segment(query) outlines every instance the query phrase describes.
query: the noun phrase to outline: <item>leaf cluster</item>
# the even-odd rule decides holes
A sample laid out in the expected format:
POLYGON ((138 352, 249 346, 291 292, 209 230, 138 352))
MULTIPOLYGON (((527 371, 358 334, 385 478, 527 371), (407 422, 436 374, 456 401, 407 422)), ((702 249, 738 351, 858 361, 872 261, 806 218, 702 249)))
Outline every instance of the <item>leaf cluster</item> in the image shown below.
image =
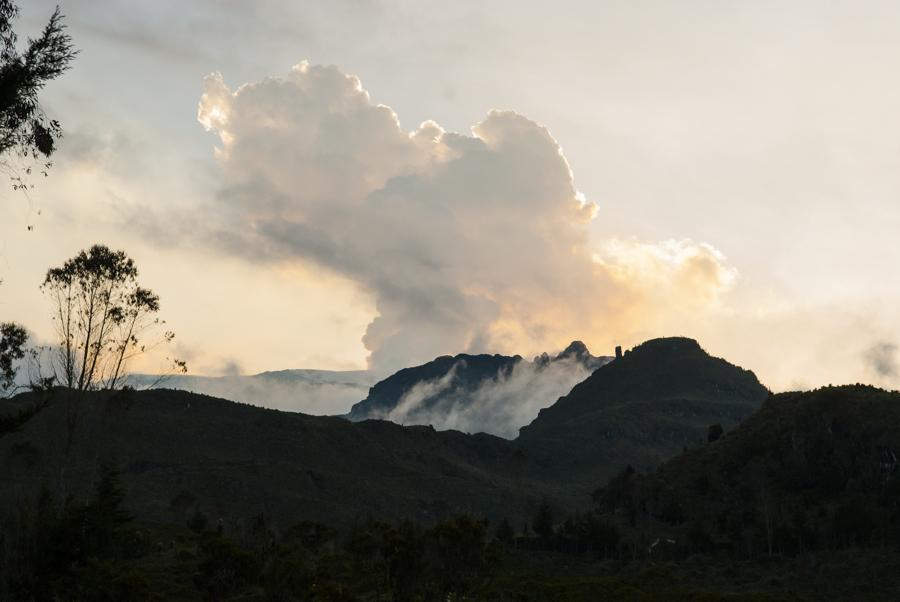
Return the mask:
MULTIPOLYGON (((15 157, 45 161, 42 171, 44 175, 50 166, 49 159, 56 148, 56 141, 63 135, 59 122, 47 116, 40 102, 39 94, 46 84, 66 71, 77 53, 67 32, 60 9, 56 8, 38 37, 28 39, 20 51, 18 37, 12 24, 19 15, 18 6, 11 0, 0 0, 0 155, 4 156, 4 166, 11 170, 9 159, 15 157)), ((22 176, 17 171, 13 176, 13 188, 28 188, 22 176)), ((32 168, 26 167, 25 174, 30 174, 32 168)))
POLYGON ((17 372, 17 362, 25 358, 25 347, 28 337, 24 328, 14 323, 0 323, 0 395, 15 388, 15 380, 17 372))

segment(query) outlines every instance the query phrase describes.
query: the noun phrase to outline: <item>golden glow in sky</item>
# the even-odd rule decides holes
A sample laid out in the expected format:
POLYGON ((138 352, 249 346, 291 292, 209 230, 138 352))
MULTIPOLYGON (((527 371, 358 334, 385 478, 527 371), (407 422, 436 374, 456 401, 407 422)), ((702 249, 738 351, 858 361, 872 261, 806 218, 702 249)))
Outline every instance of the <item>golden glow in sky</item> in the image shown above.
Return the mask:
MULTIPOLYGON (((26 199, 7 192, 0 228, 0 319, 21 321, 41 339, 51 335, 46 306, 37 288, 46 269, 97 241, 127 250, 162 300, 163 312, 194 372, 255 371, 293 367, 360 368, 370 358, 380 370, 463 350, 532 354, 584 339, 596 354, 665 334, 694 336, 710 351, 756 371, 772 389, 862 380, 896 388, 900 381, 889 350, 900 341, 900 168, 899 6, 889 2, 681 4, 568 2, 551 6, 462 2, 431 12, 415 2, 268 3, 266 12, 241 3, 101 2, 62 4, 73 39, 82 51, 70 72, 47 89, 47 108, 66 130, 52 173, 26 199)), ((39 24, 56 3, 38 0, 23 7, 23 24, 39 24)))

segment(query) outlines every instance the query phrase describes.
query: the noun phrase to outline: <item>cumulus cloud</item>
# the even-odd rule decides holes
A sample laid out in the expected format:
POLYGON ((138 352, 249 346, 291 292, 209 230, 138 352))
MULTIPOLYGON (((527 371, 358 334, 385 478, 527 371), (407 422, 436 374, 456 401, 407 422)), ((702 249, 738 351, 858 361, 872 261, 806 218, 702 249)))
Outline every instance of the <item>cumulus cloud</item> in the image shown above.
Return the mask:
POLYGON ((216 242, 257 261, 310 261, 350 278, 372 295, 377 313, 363 336, 372 369, 383 372, 448 353, 489 351, 531 352, 560 345, 576 337, 602 348, 640 322, 634 308, 650 306, 648 299, 693 310, 716 299, 734 281, 735 272, 712 246, 686 241, 652 244, 629 241, 598 245, 590 239, 587 226, 597 213, 597 206, 580 195, 559 144, 544 127, 512 111, 492 111, 467 134, 447 132, 430 120, 407 132, 391 108, 374 103, 357 78, 334 67, 300 63, 288 74, 230 89, 218 73, 207 77, 198 112, 199 122, 221 139, 216 154, 221 168, 222 186, 212 227, 216 242))
POLYGON ((716 302, 724 292, 731 288, 737 279, 738 274, 736 269, 728 265, 723 254, 707 243, 697 243, 689 239, 669 240, 653 244, 632 240, 613 239, 602 244, 604 252, 597 260, 605 266, 611 276, 622 286, 633 288, 654 287, 677 294, 684 304, 701 306, 716 302))

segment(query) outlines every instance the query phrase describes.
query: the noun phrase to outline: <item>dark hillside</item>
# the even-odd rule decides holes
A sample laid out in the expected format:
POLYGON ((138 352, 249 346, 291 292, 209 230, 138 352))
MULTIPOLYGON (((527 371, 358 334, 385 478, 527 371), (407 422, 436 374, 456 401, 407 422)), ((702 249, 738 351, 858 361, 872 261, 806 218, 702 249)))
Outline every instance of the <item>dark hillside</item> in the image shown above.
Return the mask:
POLYGON ((587 487, 605 480, 626 464, 651 469, 686 446, 695 446, 704 441, 709 425, 720 424, 727 430, 756 410, 768 394, 753 373, 707 354, 696 341, 685 338, 666 338, 649 341, 630 350, 624 356, 601 367, 553 405, 543 410, 531 424, 521 429, 517 442, 525 452, 566 478, 587 487))
POLYGON ((713 357, 706 353, 694 339, 673 337, 650 340, 626 352, 622 358, 610 363, 579 385, 552 407, 546 409, 530 428, 562 423, 624 402, 681 399, 747 400, 757 404, 766 397, 766 391, 751 371, 741 369, 723 359, 713 357))
MULTIPOLYGON (((684 445, 698 445, 709 424, 719 421, 728 427, 753 410, 766 392, 751 374, 705 354, 693 341, 675 339, 647 343, 605 366, 546 411, 513 442, 489 435, 436 430, 426 426, 409 427, 373 420, 358 422, 264 409, 181 391, 159 390, 76 395, 60 388, 44 410, 27 420, 18 431, 0 437, 0 486, 7 501, 34 495, 43 482, 56 491, 83 496, 94 482, 99 465, 110 462, 122 470, 123 485, 134 495, 134 511, 143 519, 184 523, 184 514, 199 508, 210 516, 250 516, 261 513, 280 521, 312 520, 346 524, 367 515, 393 520, 412 519, 427 522, 461 512, 471 512, 495 520, 505 517, 520 526, 531 519, 544 498, 562 512, 589 508, 591 492, 627 463, 651 467, 680 452, 684 445), (77 409, 71 447, 67 452, 67 417, 77 409)), ((498 356, 472 356, 473 378, 492 372, 521 359, 498 356)), ((30 396, 18 397, 8 408, 26 406, 30 396)), ((445 367, 439 359, 432 367, 438 372, 445 367)))
MULTIPOLYGON (((410 518, 426 522, 454 513, 468 511, 488 516, 526 519, 549 491, 527 480, 527 465, 507 441, 487 435, 468 436, 458 432, 437 432, 427 427, 403 427, 384 421, 349 422, 344 419, 280 412, 179 391, 162 390, 88 394, 78 401, 71 394, 61 389, 51 403, 16 432, 0 437, 0 487, 6 503, 33 495, 44 482, 55 492, 62 480, 67 492, 81 497, 93 484, 99 464, 111 461, 120 468, 135 511, 143 519, 183 523, 182 514, 199 506, 209 516, 250 516, 261 513, 280 521, 313 520, 343 524, 368 515, 389 519, 410 518), (70 403, 79 412, 69 458, 65 451, 67 412, 70 403)), ((16 406, 25 405, 28 396, 19 396, 16 406)))
POLYGON ((900 393, 860 385, 825 388, 810 392, 773 395, 759 411, 722 439, 677 456, 651 475, 612 482, 600 495, 611 511, 631 513, 656 537, 666 534, 687 545, 700 548, 717 547, 743 557, 777 554, 791 555, 811 550, 900 544, 900 393))

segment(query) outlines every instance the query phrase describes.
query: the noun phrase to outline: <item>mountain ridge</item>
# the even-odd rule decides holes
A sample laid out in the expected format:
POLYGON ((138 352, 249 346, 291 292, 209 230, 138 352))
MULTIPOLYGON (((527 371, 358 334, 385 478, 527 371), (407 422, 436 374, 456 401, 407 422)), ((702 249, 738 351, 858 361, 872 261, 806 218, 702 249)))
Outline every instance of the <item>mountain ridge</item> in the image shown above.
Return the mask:
POLYGON ((475 428, 513 439, 519 426, 533 417, 529 413, 547 405, 611 358, 593 356, 582 341, 574 341, 562 351, 552 356, 544 353, 529 361, 519 355, 509 356, 497 354, 463 354, 441 356, 423 364, 402 369, 373 385, 365 399, 354 405, 345 417, 355 421, 373 418, 391 420, 404 424, 435 424, 440 428, 456 428, 472 432, 475 428), (513 405, 525 407, 513 410, 513 405))
MULTIPOLYGON (((454 430, 440 431, 428 426, 402 426, 378 419, 352 422, 339 417, 315 416, 258 407, 180 391, 164 390, 77 393, 59 389, 55 400, 16 431, 0 436, 0 488, 7 499, 35 494, 42 483, 58 483, 62 469, 72 484, 72 494, 90 485, 101 461, 122 466, 123 484, 141 500, 135 511, 145 519, 159 521, 186 520, 177 499, 191 499, 190 507, 221 516, 247 516, 260 511, 285 523, 303 517, 326 522, 347 523, 369 514, 383 514, 385 518, 431 521, 459 512, 479 514, 495 520, 527 521, 543 499, 561 508, 588 509, 591 493, 626 464, 644 465, 673 457, 717 416, 708 410, 717 400, 701 399, 686 400, 664 395, 627 404, 627 411, 603 415, 604 421, 580 420, 580 428, 571 427, 561 446, 555 430, 531 429, 543 420, 538 416, 523 436, 512 441, 482 433, 471 435, 454 430), (78 421, 70 455, 59 442, 67 440, 67 417, 73 408, 78 421)), ((640 348, 596 370, 590 378, 604 378, 615 364, 648 352, 640 348)), ((35 397, 21 396, 10 407, 25 407, 35 397)), ((699 353, 701 367, 713 360, 699 353)), ((728 390, 729 380, 722 380, 720 390, 728 390)))
POLYGON ((216 376, 186 375, 174 375, 164 376, 144 374, 133 374, 125 382, 136 389, 153 388, 167 388, 189 391, 213 396, 241 403, 249 403, 257 406, 283 410, 298 411, 320 415, 335 415, 343 413, 364 394, 377 378, 367 370, 337 371, 309 369, 285 369, 246 375, 239 374, 216 376))
POLYGON ((568 468, 573 478, 587 484, 596 478, 597 472, 592 465, 595 458, 601 457, 642 468, 652 468, 671 455, 672 448, 691 447, 702 442, 710 425, 720 424, 727 429, 733 427, 756 410, 770 394, 751 372, 709 355, 695 340, 682 337, 669 337, 647 341, 626 352, 622 357, 602 366, 549 407, 542 409, 531 423, 521 428, 517 443, 534 457, 552 458, 565 453, 569 460, 568 468))

